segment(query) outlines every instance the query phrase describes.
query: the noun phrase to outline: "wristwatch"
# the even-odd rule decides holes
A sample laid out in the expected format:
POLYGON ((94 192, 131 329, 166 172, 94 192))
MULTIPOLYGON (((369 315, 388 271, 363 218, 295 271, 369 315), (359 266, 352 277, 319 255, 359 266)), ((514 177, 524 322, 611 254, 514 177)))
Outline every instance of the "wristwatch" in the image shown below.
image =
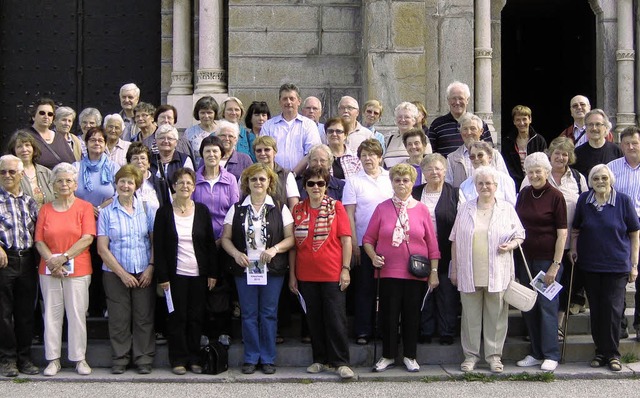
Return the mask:
POLYGON ((69 255, 67 255, 69 254, 65 252, 64 254, 63 252, 63 255, 66 259, 66 261, 69 261, 70 259, 69 255))

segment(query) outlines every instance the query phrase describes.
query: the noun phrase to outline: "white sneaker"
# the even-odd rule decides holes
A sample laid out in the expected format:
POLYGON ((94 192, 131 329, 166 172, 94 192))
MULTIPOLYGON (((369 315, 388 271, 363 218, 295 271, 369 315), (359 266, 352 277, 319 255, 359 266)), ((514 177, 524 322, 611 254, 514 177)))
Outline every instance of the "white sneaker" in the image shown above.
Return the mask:
POLYGON ((536 359, 530 355, 527 355, 523 360, 517 361, 516 365, 520 367, 529 367, 534 366, 541 365, 543 361, 541 360, 536 359))
POLYGON ((348 366, 339 366, 337 370, 338 373, 342 380, 343 379, 349 379, 354 378, 355 374, 352 369, 348 366))
POLYGON ((553 371, 557 368, 558 364, 558 361, 547 359, 546 359, 542 362, 541 369, 541 370, 546 371, 552 372, 553 371))
POLYGON ((50 361, 46 368, 45 368, 43 372, 44 376, 54 376, 59 372, 61 368, 60 362, 59 358, 54 360, 50 361))
POLYGON ((87 360, 81 360, 76 363, 76 370, 79 375, 87 375, 91 374, 92 370, 91 368, 86 361, 87 360))
POLYGON ((383 357, 381 357, 377 363, 375 365, 373 371, 376 372, 382 372, 386 370, 391 367, 395 366, 395 361, 396 360, 383 357))
POLYGON ((405 357, 404 357, 403 361, 406 368, 408 372, 418 372, 420 368, 419 364, 417 363, 416 359, 412 359, 405 357))

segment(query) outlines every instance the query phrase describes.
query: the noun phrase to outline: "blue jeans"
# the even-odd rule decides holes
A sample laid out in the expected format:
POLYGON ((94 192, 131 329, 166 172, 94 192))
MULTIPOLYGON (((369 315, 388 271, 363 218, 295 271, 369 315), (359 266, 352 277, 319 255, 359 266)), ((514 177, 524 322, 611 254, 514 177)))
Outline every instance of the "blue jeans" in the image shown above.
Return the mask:
POLYGON ((244 362, 251 364, 274 364, 276 357, 276 344, 278 303, 284 279, 282 275, 277 276, 267 275, 267 285, 248 285, 246 276, 235 277, 241 310, 242 332, 244 347, 244 362))

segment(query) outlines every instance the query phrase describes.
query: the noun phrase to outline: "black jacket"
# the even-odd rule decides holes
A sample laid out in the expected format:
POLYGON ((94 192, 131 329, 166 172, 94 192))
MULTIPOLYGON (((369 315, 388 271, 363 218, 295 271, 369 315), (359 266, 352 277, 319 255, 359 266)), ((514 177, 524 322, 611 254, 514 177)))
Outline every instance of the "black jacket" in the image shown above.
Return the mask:
MULTIPOLYGON (((502 155, 507 166, 510 175, 514 181, 516 186, 516 192, 519 192, 520 187, 524 178, 524 172, 521 165, 520 157, 516 148, 516 142, 518 133, 516 132, 504 138, 502 148, 502 155)), ((547 148, 546 140, 541 135, 537 134, 533 128, 529 127, 530 138, 527 144, 527 155, 537 152, 544 152, 547 148)))

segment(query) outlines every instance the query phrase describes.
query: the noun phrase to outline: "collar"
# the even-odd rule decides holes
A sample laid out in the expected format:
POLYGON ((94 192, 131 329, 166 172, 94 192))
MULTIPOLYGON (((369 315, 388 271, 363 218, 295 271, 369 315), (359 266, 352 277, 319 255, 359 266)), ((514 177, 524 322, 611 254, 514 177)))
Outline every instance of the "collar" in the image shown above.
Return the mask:
MULTIPOLYGON (((220 170, 218 178, 218 183, 229 184, 230 180, 231 173, 230 173, 223 167, 219 165, 219 170, 220 170)), ((196 185, 202 183, 206 181, 204 177, 204 170, 205 166, 203 165, 197 169, 196 176, 196 185)))
POLYGON ((623 164, 627 167, 632 170, 640 170, 640 162, 636 167, 632 167, 628 162, 626 157, 623 157, 623 164))
MULTIPOLYGON (((373 179, 373 177, 369 176, 364 169, 363 167, 358 173, 359 176, 364 176, 368 178, 373 179)), ((381 174, 377 177, 385 176, 389 176, 389 171, 381 167, 380 166, 381 172, 381 174)))
MULTIPOLYGON (((592 188, 589 193, 586 199, 586 203, 593 205, 596 209, 600 208, 595 197, 595 192, 592 188)), ((605 205, 610 205, 615 207, 616 199, 616 192, 612 187, 611 192, 611 194, 605 205)))
MULTIPOLYGON (((118 199, 118 195, 116 194, 113 201, 112 202, 112 206, 116 209, 121 209, 126 212, 126 211, 118 199)), ((133 199, 133 203, 134 213, 135 215, 135 211, 138 207, 139 200, 135 194, 134 193, 133 199)))
POLYGON ((0 187, 0 202, 5 202, 7 201, 9 197, 18 198, 22 198, 24 197, 24 193, 21 189, 18 195, 15 195, 7 191, 2 187, 0 187))
MULTIPOLYGON (((273 118, 274 120, 275 118, 274 123, 278 123, 282 122, 286 123, 287 122, 282 115, 282 113, 273 118)), ((296 120, 303 121, 303 116, 298 113, 294 119, 291 121, 296 120)))
MULTIPOLYGON (((268 195, 265 197, 265 201, 264 203, 268 205, 275 206, 275 203, 270 195, 268 195)), ((250 195, 247 195, 241 205, 243 207, 249 206, 251 203, 251 199, 250 195)))

